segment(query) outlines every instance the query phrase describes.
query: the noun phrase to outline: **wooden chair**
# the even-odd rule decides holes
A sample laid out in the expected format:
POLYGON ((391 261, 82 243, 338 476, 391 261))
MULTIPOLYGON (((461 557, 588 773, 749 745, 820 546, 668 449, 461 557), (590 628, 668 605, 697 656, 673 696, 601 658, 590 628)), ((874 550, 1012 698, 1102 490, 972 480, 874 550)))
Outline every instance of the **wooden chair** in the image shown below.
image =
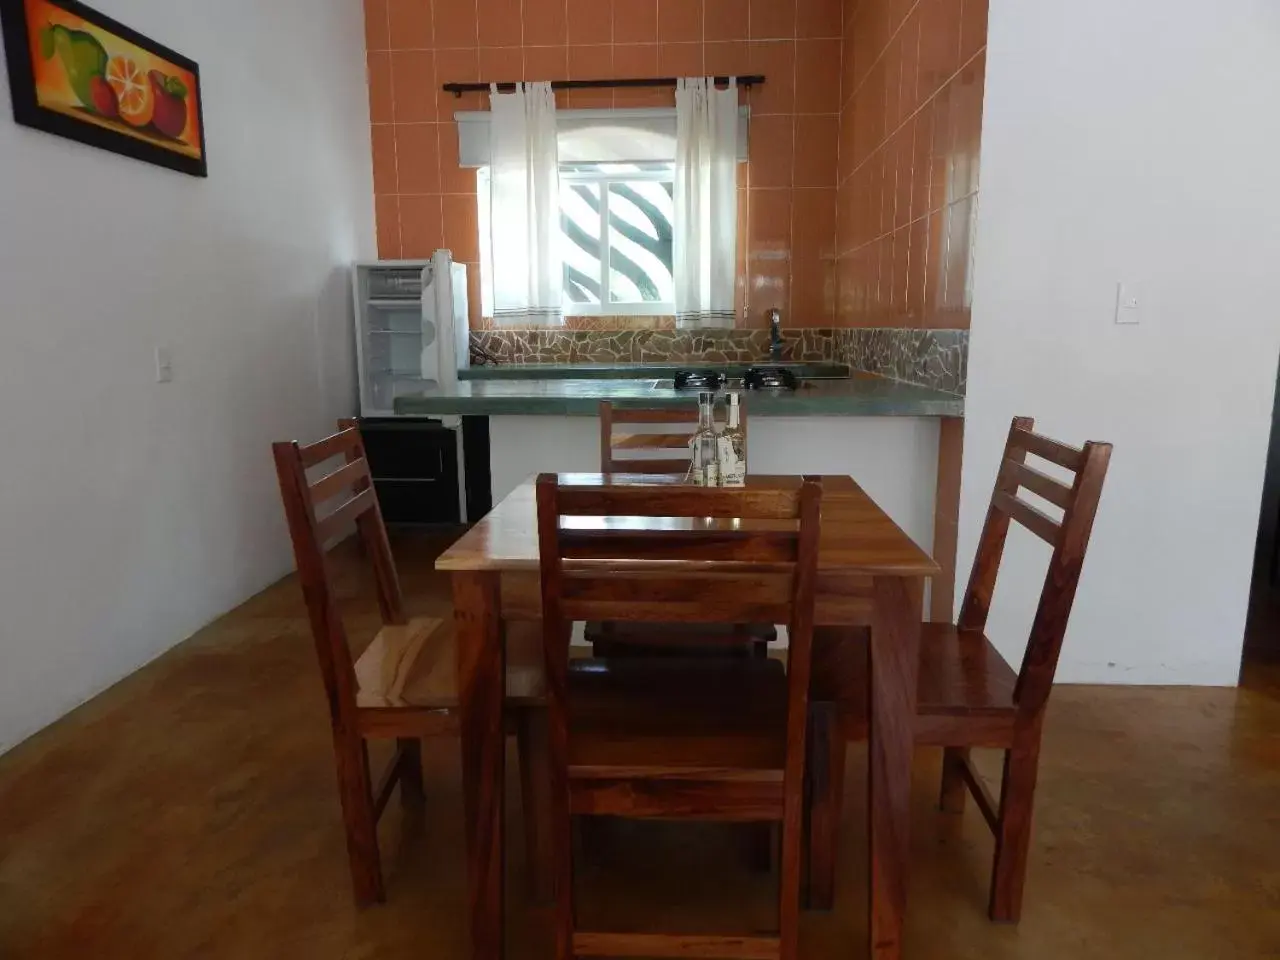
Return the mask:
MULTIPOLYGON (((697 406, 677 408, 618 408, 606 400, 599 407, 601 474, 686 475, 691 462, 689 442, 698 424, 697 406), (658 459, 637 455, 657 451, 669 454, 658 459), (615 424, 625 425, 626 432, 615 432, 615 424)), ((585 624, 585 637, 596 657, 625 657, 677 655, 681 658, 768 657, 768 644, 778 639, 774 624, 643 624, 608 622, 592 622, 585 624)), ((746 404, 740 405, 740 425, 747 432, 746 404)))
MULTIPOLYGON (((348 851, 356 901, 361 905, 385 899, 375 826, 398 783, 405 802, 421 802, 423 792, 420 743, 422 737, 454 734, 456 730, 456 653, 452 621, 407 617, 389 542, 372 483, 361 436, 353 421, 340 421, 338 433, 308 447, 290 441, 272 444, 277 474, 329 706, 348 851), (353 521, 374 574, 383 627, 357 661, 353 662, 326 554, 327 546, 348 534, 353 521), (368 739, 396 739, 395 758, 375 786, 369 773, 368 739), (342 464, 312 483, 306 471, 340 457, 342 464)), ((507 696, 519 725, 522 768, 529 769, 530 709, 543 702, 544 688, 538 628, 532 624, 508 633, 507 696)), ((536 846, 537 814, 531 810, 530 787, 525 796, 526 829, 532 850, 536 846)))
POLYGON ((544 638, 548 693, 552 884, 557 960, 581 956, 795 958, 801 876, 805 746, 821 487, 811 480, 792 488, 715 489, 614 484, 585 487, 560 486, 556 476, 541 476, 537 485, 544 638), (778 936, 735 936, 583 931, 575 926, 570 828, 572 815, 782 823, 780 918, 778 936), (683 660, 569 661, 568 651, 573 622, 593 618, 651 623, 753 620, 790 623, 789 670, 772 660, 705 661, 683 660), (696 518, 657 533, 593 529, 576 518, 602 516, 741 518, 735 525, 696 518))
MULTIPOLYGON (((917 743, 945 748, 940 807, 947 812, 962 812, 967 788, 996 838, 988 915, 995 921, 1016 922, 1020 917, 1044 715, 1111 454, 1111 444, 1090 442, 1080 449, 1037 435, 1031 418, 1016 418, 1013 422, 957 625, 925 624, 922 631, 916 731, 917 743), (984 634, 1010 522, 1016 521, 1052 547, 1052 555, 1020 670, 1016 674, 984 634), (1004 749, 1002 792, 997 805, 970 762, 971 747, 1004 749), (1071 471, 1073 482, 1066 484, 1027 464, 1029 454, 1071 471), (1059 521, 1018 495, 1024 489, 1064 511, 1059 521)), ((822 630, 815 641, 811 750, 810 901, 815 906, 830 905, 834 881, 836 836, 841 801, 845 742, 866 737, 867 646, 849 634, 822 630)))

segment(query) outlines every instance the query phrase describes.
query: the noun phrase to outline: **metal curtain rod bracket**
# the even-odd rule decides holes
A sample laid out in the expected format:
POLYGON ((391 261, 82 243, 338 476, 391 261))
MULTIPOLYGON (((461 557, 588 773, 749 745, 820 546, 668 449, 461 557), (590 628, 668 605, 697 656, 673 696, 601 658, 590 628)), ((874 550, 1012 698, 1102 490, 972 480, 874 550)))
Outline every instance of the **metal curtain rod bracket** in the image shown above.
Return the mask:
MULTIPOLYGON (((639 78, 600 80, 572 80, 554 81, 551 85, 553 90, 673 87, 677 85, 679 79, 673 77, 665 78, 639 78)), ((476 92, 482 93, 487 92, 496 84, 482 82, 471 82, 467 83, 444 83, 442 89, 459 97, 465 93, 476 92)), ((713 78, 717 85, 727 85, 733 78, 739 86, 748 88, 765 83, 766 78, 762 75, 747 75, 734 78, 727 76, 717 76, 713 78)), ((510 92, 516 89, 516 82, 508 81, 496 83, 499 91, 510 92)))

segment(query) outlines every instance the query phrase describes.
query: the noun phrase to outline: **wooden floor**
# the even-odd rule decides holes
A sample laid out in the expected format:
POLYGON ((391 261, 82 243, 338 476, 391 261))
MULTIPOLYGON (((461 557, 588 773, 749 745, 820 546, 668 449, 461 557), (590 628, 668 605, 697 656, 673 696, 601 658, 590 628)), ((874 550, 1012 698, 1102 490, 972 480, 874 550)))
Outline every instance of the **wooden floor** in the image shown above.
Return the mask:
MULTIPOLYGON (((296 586, 288 580, 256 598, 161 659, 0 759, 0 958, 290 958, 362 960, 386 957, 465 958, 459 766, 454 742, 437 742, 426 750, 426 815, 405 817, 394 804, 381 828, 390 902, 359 913, 351 904, 323 696, 296 586)), ((1024 919, 1018 928, 993 926, 984 919, 991 839, 973 807, 963 818, 945 818, 932 808, 940 758, 923 750, 918 761, 908 957, 1070 960, 1280 957, 1280 672, 1251 670, 1249 690, 1060 688, 1051 702, 1024 919)), ((591 923, 669 925, 682 914, 711 925, 736 919, 748 930, 771 923, 769 875, 752 872, 745 839, 731 827, 640 824, 587 831, 581 905, 591 923)), ((838 902, 834 912, 805 917, 803 956, 852 958, 863 937, 861 750, 849 751, 849 790, 838 902)), ((545 916, 524 896, 519 819, 512 795, 509 933, 512 958, 549 956, 545 916)), ((447 613, 447 586, 429 571, 436 540, 416 539, 396 544, 413 612, 447 613)), ((373 597, 353 578, 345 596, 353 622, 372 623, 373 597)), ((984 772, 999 770, 992 756, 981 761, 984 772)))

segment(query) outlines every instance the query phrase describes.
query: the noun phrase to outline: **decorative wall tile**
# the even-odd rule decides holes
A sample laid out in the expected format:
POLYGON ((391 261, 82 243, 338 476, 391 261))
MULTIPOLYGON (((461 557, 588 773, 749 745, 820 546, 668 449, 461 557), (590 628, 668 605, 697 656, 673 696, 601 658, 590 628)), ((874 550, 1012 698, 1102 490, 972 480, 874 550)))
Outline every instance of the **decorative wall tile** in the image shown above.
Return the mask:
POLYGON ((845 33, 837 179, 837 324, 842 327, 951 329, 969 327, 974 227, 978 213, 980 139, 985 80, 987 0, 935 0, 905 4, 895 0, 845 0, 845 33))
MULTIPOLYGON (((560 329, 482 330, 471 332, 473 362, 480 365, 491 363, 511 364, 687 363, 691 364, 768 363, 770 333, 766 330, 623 330, 560 329)), ((785 362, 830 362, 847 364, 851 369, 959 394, 965 392, 968 354, 968 331, 895 328, 811 328, 788 332, 782 356, 785 362)))
MULTIPOLYGON (((440 149, 417 151, 409 171, 400 153, 401 179, 380 175, 375 186, 380 257, 429 256, 438 245, 451 249, 472 270, 478 269, 474 222, 449 214, 449 197, 474 202, 475 172, 458 168, 454 110, 488 110, 488 96, 470 93, 457 99, 439 90, 444 82, 523 79, 532 81, 705 74, 766 74, 766 84, 742 95, 761 131, 750 138, 752 158, 742 175, 738 315, 760 323, 768 308, 778 306, 792 327, 833 325, 834 299, 810 294, 811 284, 833 272, 834 218, 803 218, 801 196, 817 191, 834 194, 834 136, 840 104, 837 88, 842 26, 840 0, 772 0, 715 0, 705 4, 700 0, 435 0, 364 0, 371 89, 371 119, 379 141, 380 171, 386 173, 387 144, 416 134, 418 147, 431 138, 440 149), (776 259, 746 257, 747 237, 755 214, 746 194, 762 195, 768 187, 786 201, 786 230, 776 259)), ((557 101, 562 108, 593 108, 673 106, 672 89, 606 89, 562 92, 557 101)), ((472 300, 472 329, 481 329, 479 300, 472 300)))
POLYGON ((905 328, 857 328, 836 331, 842 344, 836 359, 848 364, 851 369, 963 395, 966 391, 969 334, 967 330, 928 330, 905 328))

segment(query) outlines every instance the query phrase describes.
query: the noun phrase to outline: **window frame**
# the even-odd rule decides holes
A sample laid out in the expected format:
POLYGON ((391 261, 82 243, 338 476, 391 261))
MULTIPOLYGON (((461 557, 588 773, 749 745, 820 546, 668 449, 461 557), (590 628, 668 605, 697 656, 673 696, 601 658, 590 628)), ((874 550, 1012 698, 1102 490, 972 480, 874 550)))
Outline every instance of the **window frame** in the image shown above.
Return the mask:
MULTIPOLYGON (((615 303, 610 300, 612 271, 609 265, 609 188, 612 183, 642 181, 674 184, 674 169, 621 172, 601 170, 566 170, 563 164, 560 171, 561 184, 587 183, 600 185, 600 243, 603 254, 602 260, 601 295, 599 304, 580 303, 564 299, 563 308, 565 316, 618 316, 651 317, 672 316, 676 313, 674 301, 638 301, 615 303)), ((617 161, 607 161, 596 166, 616 165, 617 161)))

